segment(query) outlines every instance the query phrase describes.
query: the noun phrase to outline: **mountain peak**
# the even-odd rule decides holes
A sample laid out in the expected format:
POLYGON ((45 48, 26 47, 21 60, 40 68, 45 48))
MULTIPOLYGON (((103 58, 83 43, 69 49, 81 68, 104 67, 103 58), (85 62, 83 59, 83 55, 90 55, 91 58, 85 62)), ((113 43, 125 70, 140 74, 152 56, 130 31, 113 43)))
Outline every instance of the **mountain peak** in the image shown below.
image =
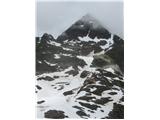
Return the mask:
POLYGON ((87 21, 91 21, 89 20, 93 21, 91 20, 96 20, 91 14, 87 14, 83 16, 80 20, 87 21))
POLYGON ((73 24, 56 39, 59 41, 63 41, 67 39, 75 39, 79 37, 83 37, 88 35, 90 38, 94 39, 95 37, 99 38, 103 38, 107 39, 111 37, 111 33, 105 28, 100 24, 100 22, 91 15, 89 14, 87 14, 85 15, 73 24))
POLYGON ((91 27, 95 29, 98 28, 102 28, 103 27, 99 21, 90 14, 87 14, 85 15, 80 19, 77 21, 77 23, 82 22, 84 24, 90 25, 91 27))

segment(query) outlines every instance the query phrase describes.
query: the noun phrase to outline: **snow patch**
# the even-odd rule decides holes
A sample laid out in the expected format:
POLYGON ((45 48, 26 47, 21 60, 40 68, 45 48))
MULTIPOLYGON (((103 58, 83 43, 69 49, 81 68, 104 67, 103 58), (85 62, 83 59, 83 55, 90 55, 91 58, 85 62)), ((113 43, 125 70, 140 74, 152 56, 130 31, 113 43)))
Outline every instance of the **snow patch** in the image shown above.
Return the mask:
POLYGON ((50 41, 49 44, 57 46, 61 46, 61 44, 54 41, 50 41))
POLYGON ((50 63, 45 60, 43 61, 50 66, 56 66, 56 64, 54 64, 50 63))
POLYGON ((58 59, 60 58, 60 55, 58 54, 54 54, 55 57, 53 58, 58 59))

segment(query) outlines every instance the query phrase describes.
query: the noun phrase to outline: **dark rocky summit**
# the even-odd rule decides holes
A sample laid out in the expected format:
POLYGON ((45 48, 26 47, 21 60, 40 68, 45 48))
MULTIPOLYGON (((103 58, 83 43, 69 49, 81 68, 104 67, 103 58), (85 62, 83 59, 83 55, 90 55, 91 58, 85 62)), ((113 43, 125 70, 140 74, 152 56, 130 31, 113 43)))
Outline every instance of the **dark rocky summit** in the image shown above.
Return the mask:
POLYGON ((107 30, 100 24, 99 23, 96 19, 91 16, 92 15, 86 14, 88 15, 83 16, 81 19, 76 22, 56 39, 59 41, 62 41, 63 39, 63 41, 67 39, 77 39, 80 35, 80 37, 87 36, 87 34, 90 38, 94 39, 95 37, 99 38, 103 38, 107 39, 111 37, 111 33, 107 30))

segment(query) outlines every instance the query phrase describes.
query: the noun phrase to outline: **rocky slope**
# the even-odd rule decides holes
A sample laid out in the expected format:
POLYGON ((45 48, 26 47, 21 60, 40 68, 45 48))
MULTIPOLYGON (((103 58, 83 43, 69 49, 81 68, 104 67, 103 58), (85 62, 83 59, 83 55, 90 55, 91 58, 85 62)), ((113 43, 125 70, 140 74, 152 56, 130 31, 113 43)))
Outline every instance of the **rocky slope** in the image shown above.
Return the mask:
POLYGON ((124 91, 123 73, 124 67, 123 68, 124 56, 124 42, 121 38, 116 35, 112 34, 101 25, 96 19, 89 15, 86 15, 76 22, 69 28, 65 31, 55 40, 53 36, 46 33, 41 37, 36 37, 36 71, 37 83, 36 87, 37 101, 37 114, 38 118, 103 118, 124 118, 123 113, 124 105, 123 107, 124 91))

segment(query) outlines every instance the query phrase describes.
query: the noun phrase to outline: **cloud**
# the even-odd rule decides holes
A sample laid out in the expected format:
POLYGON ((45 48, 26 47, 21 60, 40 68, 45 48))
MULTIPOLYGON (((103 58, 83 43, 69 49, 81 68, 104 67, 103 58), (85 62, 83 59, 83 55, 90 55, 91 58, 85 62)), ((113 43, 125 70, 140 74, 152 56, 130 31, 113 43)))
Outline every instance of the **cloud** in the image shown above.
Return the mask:
POLYGON ((94 17, 100 21, 107 29, 113 33, 118 35, 123 38, 123 2, 102 2, 104 1, 98 2, 82 2, 71 1, 65 2, 59 1, 55 2, 49 1, 45 2, 40 1, 38 2, 37 3, 37 11, 36 15, 37 19, 36 25, 37 23, 37 36, 41 36, 42 34, 46 32, 51 34, 55 37, 57 37, 59 35, 69 27, 76 21, 86 14, 89 13, 94 17))

